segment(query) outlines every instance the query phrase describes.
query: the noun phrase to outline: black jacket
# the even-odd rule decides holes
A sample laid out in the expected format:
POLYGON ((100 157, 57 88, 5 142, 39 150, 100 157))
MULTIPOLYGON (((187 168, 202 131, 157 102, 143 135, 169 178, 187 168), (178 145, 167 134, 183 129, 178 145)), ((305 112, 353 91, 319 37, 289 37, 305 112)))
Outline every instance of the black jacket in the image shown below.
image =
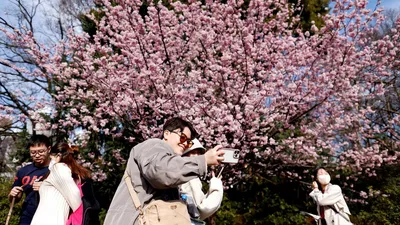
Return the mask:
POLYGON ((99 216, 100 209, 100 205, 96 198, 94 194, 92 182, 93 181, 89 179, 85 179, 82 183, 82 189, 83 195, 82 199, 83 207, 83 218, 82 225, 100 225, 99 216))

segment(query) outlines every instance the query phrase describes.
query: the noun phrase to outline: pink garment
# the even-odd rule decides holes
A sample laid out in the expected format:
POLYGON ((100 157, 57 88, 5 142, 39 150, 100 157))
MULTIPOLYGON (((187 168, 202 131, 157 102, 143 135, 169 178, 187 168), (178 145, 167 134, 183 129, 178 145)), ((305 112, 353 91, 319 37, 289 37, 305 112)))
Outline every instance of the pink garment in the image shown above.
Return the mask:
MULTIPOLYGON (((74 212, 71 213, 66 223, 66 225, 82 225, 83 219, 83 205, 82 202, 78 209, 74 212)), ((81 195, 81 197, 83 197, 82 186, 81 182, 80 181, 77 185, 80 191, 81 195)))

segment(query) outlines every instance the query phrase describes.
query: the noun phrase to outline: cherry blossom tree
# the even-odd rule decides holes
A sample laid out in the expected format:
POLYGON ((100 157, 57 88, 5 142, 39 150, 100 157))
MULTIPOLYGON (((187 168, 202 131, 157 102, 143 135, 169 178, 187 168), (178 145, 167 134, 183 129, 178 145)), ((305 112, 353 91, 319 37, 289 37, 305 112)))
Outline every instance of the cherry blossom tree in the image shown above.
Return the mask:
MULTIPOLYGON (((91 6, 91 1, 82 0, 38 1, 25 2, 21 0, 7 0, 1 5, 0 28, 0 118, 11 119, 12 125, 6 130, 0 132, 2 136, 16 136, 28 123, 32 123, 32 132, 35 133, 36 124, 45 122, 51 111, 56 110, 52 100, 52 94, 54 94, 54 85, 60 85, 56 83, 43 65, 49 62, 45 60, 50 56, 54 54, 53 48, 55 48, 60 41, 66 39, 66 30, 71 27, 75 28, 79 22, 76 17, 91 6)), ((40 126, 41 128, 48 129, 49 127, 40 126)))
MULTIPOLYGON (((58 112, 64 110, 55 105, 53 99, 55 92, 55 86, 62 85, 52 74, 48 73, 45 65, 51 62, 45 60, 50 56, 62 56, 62 48, 57 49, 57 45, 67 38, 67 31, 70 27, 76 32, 86 31, 85 21, 80 21, 93 5, 91 0, 52 0, 38 1, 6 0, 0 7, 1 12, 0 19, 0 120, 12 122, 6 129, 0 129, 0 137, 26 138, 23 131, 33 134, 38 132, 47 135, 52 134, 65 137, 65 133, 60 133, 55 130, 50 131, 51 124, 46 122, 57 120, 58 112)), ((16 157, 23 161, 29 157, 29 153, 26 157, 16 157)))
POLYGON ((46 77, 39 75, 40 67, 39 63, 36 63, 30 50, 37 50, 41 48, 40 44, 36 40, 32 38, 35 33, 34 19, 38 9, 38 3, 31 6, 25 4, 21 1, 10 2, 16 12, 14 16, 4 14, 0 17, 1 31, 1 40, 0 49, 1 53, 0 64, 0 107, 2 112, 0 117, 7 118, 12 121, 12 126, 8 129, 3 131, 1 134, 7 136, 14 132, 18 132, 23 126, 24 122, 32 116, 31 111, 45 106, 43 104, 37 105, 35 99, 45 98, 47 93, 49 93, 47 82, 46 77))
MULTIPOLYGON (((63 48, 58 44, 67 38, 66 32, 69 27, 79 32, 77 28, 79 14, 88 9, 92 2, 84 0, 40 1, 25 2, 20 0, 8 0, 1 8, 2 12, 0 18, 0 119, 3 123, 0 127, 0 133, 1 141, 13 140, 21 144, 16 144, 17 151, 6 157, 12 158, 18 169, 20 163, 32 159, 25 150, 26 142, 29 135, 26 130, 32 131, 33 134, 39 132, 49 136, 52 127, 57 140, 67 137, 67 132, 62 133, 54 132, 57 126, 51 126, 63 110, 54 103, 53 98, 56 92, 55 87, 63 85, 47 69, 57 59, 61 59, 63 55, 63 48)), ((91 159, 90 155, 82 158, 83 164, 91 169, 93 178, 98 181, 104 180, 106 176, 99 166, 105 163, 101 157, 91 161, 90 165, 86 163, 87 158, 91 159)))
POLYGON ((241 149, 241 162, 230 175, 239 178, 255 172, 267 176, 281 172, 301 180, 305 174, 293 172, 292 168, 303 168, 305 173, 316 164, 334 164, 337 170, 350 169, 349 177, 362 173, 374 176, 374 170, 382 165, 397 162, 399 143, 399 121, 398 110, 383 122, 375 126, 373 118, 378 109, 364 104, 383 96, 391 88, 382 84, 398 66, 400 21, 392 28, 391 33, 379 40, 374 40, 372 35, 384 18, 380 9, 368 10, 364 0, 337 0, 330 14, 324 17, 325 26, 318 28, 314 25, 310 31, 303 31, 298 25, 299 17, 292 15, 298 6, 289 4, 285 1, 266 0, 238 1, 208 1, 169 2, 166 6, 160 3, 122 0, 112 2, 105 0, 98 2, 98 11, 104 15, 97 23, 97 33, 93 35, 70 33, 68 42, 52 50, 53 54, 41 51, 32 52, 49 74, 57 78, 63 84, 56 87, 55 103, 64 110, 58 125, 62 127, 84 127, 91 132, 103 132, 108 135, 120 136, 135 142, 151 137, 158 137, 165 119, 175 116, 180 116, 192 121, 201 135, 201 140, 209 147, 220 144, 241 149), (384 144, 383 140, 388 138, 391 145, 384 144))

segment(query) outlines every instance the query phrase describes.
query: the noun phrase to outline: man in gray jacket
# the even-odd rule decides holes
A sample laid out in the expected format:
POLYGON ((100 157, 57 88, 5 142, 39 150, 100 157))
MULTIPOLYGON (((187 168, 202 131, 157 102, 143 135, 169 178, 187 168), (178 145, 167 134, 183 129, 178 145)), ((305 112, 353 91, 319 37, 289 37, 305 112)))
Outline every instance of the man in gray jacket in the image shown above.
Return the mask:
MULTIPOLYGON (((219 150, 222 146, 219 145, 208 151, 203 155, 192 157, 181 157, 184 151, 193 145, 192 141, 198 134, 190 123, 180 118, 173 118, 164 123, 162 139, 150 139, 137 145, 131 150, 127 165, 127 172, 132 180, 132 184, 139 197, 140 203, 144 206, 154 199, 173 200, 179 199, 178 186, 193 179, 206 174, 207 170, 207 165, 218 165, 223 159, 223 151, 219 150)), ((110 206, 105 219, 104 225, 130 225, 137 224, 138 213, 135 209, 126 184, 123 179, 117 189, 110 206)))

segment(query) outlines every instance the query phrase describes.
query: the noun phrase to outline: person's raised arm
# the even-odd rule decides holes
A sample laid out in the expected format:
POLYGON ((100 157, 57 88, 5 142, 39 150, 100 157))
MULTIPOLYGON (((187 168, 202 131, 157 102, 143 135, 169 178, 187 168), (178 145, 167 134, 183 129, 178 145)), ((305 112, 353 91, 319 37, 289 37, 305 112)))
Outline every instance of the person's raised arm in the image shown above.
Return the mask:
POLYGON ((329 191, 323 193, 319 190, 318 189, 314 189, 310 194, 310 195, 318 205, 324 206, 331 205, 335 204, 337 202, 343 197, 341 189, 338 185, 332 185, 329 187, 329 191))
POLYGON ((168 147, 160 143, 155 144, 150 142, 146 145, 141 147, 145 149, 138 152, 135 158, 142 173, 145 178, 154 188, 163 189, 175 188, 184 183, 197 177, 205 175, 207 171, 207 165, 214 165, 220 163, 218 161, 224 159, 218 155, 216 149, 206 156, 206 155, 191 157, 182 157, 168 150, 168 147))
POLYGON ((213 177, 210 182, 209 190, 206 196, 198 207, 200 214, 200 219, 203 219, 202 220, 207 218, 216 212, 219 208, 221 204, 223 197, 223 187, 221 179, 214 177, 213 177))

